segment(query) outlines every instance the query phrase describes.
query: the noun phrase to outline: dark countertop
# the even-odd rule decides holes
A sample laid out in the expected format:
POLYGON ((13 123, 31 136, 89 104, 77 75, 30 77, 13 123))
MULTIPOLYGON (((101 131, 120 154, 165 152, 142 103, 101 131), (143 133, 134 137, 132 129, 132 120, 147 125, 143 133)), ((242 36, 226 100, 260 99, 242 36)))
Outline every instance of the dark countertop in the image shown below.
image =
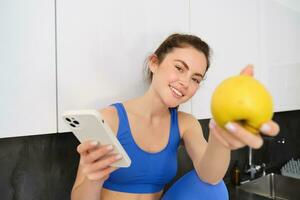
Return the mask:
MULTIPOLYGON (((239 186, 235 186, 230 183, 228 183, 226 184, 228 191, 230 200, 269 200, 271 199, 260 195, 259 195, 252 193, 247 192, 239 188, 239 186)), ((280 168, 278 167, 274 167, 267 170, 266 169, 267 174, 270 173, 275 173, 280 174, 280 168)), ((245 181, 250 179, 251 178, 247 175, 243 174, 242 179, 242 181, 245 181)), ((260 177, 262 173, 258 173, 256 178, 260 177)))
POLYGON ((259 195, 258 195, 251 193, 246 192, 238 188, 238 186, 234 186, 230 184, 228 184, 226 185, 229 193, 229 199, 232 200, 268 200, 270 199, 259 195))

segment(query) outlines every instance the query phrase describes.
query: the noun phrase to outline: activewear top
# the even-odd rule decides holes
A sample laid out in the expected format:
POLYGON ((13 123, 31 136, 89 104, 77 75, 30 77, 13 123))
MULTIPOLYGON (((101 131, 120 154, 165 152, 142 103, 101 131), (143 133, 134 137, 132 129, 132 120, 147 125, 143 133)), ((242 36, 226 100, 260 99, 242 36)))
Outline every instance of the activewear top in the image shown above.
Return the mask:
POLYGON ((122 103, 117 103, 112 105, 117 109, 119 120, 119 125, 117 133, 117 138, 127 153, 131 160, 131 165, 127 168, 121 168, 111 173, 109 178, 104 183, 103 187, 110 190, 131 193, 155 193, 160 191, 164 188, 165 184, 171 181, 175 176, 177 172, 177 151, 180 141, 180 135, 179 131, 177 110, 174 108, 169 109, 171 115, 169 137, 168 144, 161 151, 153 153, 144 151, 135 142, 131 132, 126 111, 122 103))

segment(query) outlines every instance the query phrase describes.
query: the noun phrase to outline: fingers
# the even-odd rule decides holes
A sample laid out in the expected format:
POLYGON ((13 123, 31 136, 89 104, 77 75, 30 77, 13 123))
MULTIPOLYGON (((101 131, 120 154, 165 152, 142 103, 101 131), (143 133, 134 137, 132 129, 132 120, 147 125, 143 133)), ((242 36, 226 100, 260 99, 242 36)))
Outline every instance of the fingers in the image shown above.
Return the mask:
POLYGON ((117 154, 118 155, 114 154, 107 156, 107 157, 100 160, 92 164, 88 165, 87 164, 85 168, 84 166, 83 172, 87 174, 95 172, 100 171, 108 167, 113 163, 121 159, 122 157, 121 155, 117 154))
POLYGON ((121 159, 122 157, 121 155, 117 155, 113 154, 108 156, 107 156, 95 162, 83 165, 82 172, 89 180, 96 181, 104 181, 108 178, 110 174, 118 168, 110 166, 113 163, 121 159))
POLYGON ((119 168, 112 167, 108 167, 100 171, 98 171, 91 173, 87 174, 87 178, 90 180, 94 181, 101 180, 105 180, 109 177, 110 173, 111 173, 117 169, 119 168))
POLYGON ((269 121, 265 123, 260 127, 261 134, 262 133, 269 136, 274 136, 278 135, 279 131, 280 131, 280 127, 279 126, 276 122, 273 121, 269 121))
MULTIPOLYGON (((222 128, 217 125, 216 124, 212 118, 209 125, 212 134, 222 145, 232 150, 237 149, 243 147, 247 145, 255 149, 256 149, 260 148, 263 144, 263 140, 260 134, 253 134, 248 131, 240 125, 239 124, 234 122, 230 122, 225 125, 225 129, 222 128)), ((270 136, 275 136, 279 133, 280 129, 278 124, 275 122, 271 120, 263 124, 260 128, 261 133, 270 136)))
POLYGON ((101 159, 99 158, 103 157, 113 150, 113 146, 111 145, 103 145, 105 146, 101 146, 94 150, 90 152, 85 156, 83 158, 83 162, 86 163, 91 163, 95 161, 101 159))
POLYGON ((260 148, 263 144, 263 140, 261 136, 260 135, 256 135, 251 133, 238 124, 234 122, 230 122, 225 125, 225 126, 229 133, 233 136, 239 140, 243 143, 255 149, 256 149, 260 148))
MULTIPOLYGON (((213 120, 211 120, 210 125, 211 132, 221 144, 227 148, 233 150, 241 148, 247 145, 255 149, 256 149, 260 148, 263 144, 263 140, 261 136, 259 135, 252 134, 237 123, 233 122, 230 122, 226 124, 225 129, 223 129, 215 124, 213 120)), ((277 134, 279 130, 279 128, 277 124, 271 121, 267 123, 267 130, 266 134, 273 136, 277 134)))
POLYGON ((245 75, 252 76, 254 75, 253 65, 252 64, 248 64, 240 73, 241 75, 245 75))
POLYGON ((83 143, 82 143, 77 147, 77 151, 80 155, 81 154, 89 150, 91 150, 99 145, 100 144, 96 141, 88 141, 83 143))
POLYGON ((111 145, 105 145, 101 146, 98 142, 92 141, 88 141, 81 144, 77 147, 77 150, 80 154, 80 164, 82 167, 82 172, 89 180, 100 181, 107 179, 110 173, 117 169, 117 168, 109 166, 118 160, 122 159, 122 156, 118 154, 111 154, 113 150, 113 146, 111 145))
POLYGON ((220 142, 226 147, 232 150, 234 150, 245 146, 246 145, 233 135, 227 131, 216 125, 214 121, 212 119, 210 125, 211 129, 211 132, 219 141, 220 142))

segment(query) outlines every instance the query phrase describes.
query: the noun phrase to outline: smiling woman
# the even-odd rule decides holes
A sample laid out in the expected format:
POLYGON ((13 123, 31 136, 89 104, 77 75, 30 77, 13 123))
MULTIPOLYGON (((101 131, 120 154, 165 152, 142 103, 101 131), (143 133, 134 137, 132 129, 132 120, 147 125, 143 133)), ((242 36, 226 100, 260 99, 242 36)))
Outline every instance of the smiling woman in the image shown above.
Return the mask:
MULTIPOLYGON (((76 179, 72 191, 72 200, 78 200, 82 199, 121 200, 129 199, 134 200, 155 200, 160 199, 165 185, 175 177, 177 170, 177 149, 182 139, 187 152, 193 163, 195 170, 188 174, 179 182, 174 184, 174 188, 181 188, 182 190, 171 188, 167 194, 174 196, 184 195, 188 199, 203 196, 223 191, 222 199, 227 199, 227 191, 222 181, 228 167, 230 158, 230 150, 247 145, 247 140, 245 144, 241 139, 248 131, 234 124, 236 132, 232 133, 219 127, 211 120, 210 129, 211 133, 207 142, 204 137, 201 126, 196 118, 189 114, 176 110, 179 105, 189 100, 196 92, 209 66, 210 48, 205 42, 196 36, 183 34, 173 34, 166 39, 148 59, 148 71, 150 86, 144 95, 121 103, 116 103, 99 111, 110 126, 132 161, 128 168, 115 168, 110 165, 118 160, 120 156, 111 154, 113 147, 101 145, 94 141, 88 141, 77 146, 80 154, 80 162, 76 179)), ((269 122, 270 129, 269 135, 276 135, 277 131, 273 122, 269 122)), ((253 142, 258 142, 259 138, 253 138, 253 142)))
POLYGON ((210 52, 209 46, 197 36, 182 34, 173 34, 168 37, 148 59, 147 67, 150 84, 148 91, 142 96, 122 103, 115 104, 100 111, 115 133, 120 142, 132 160, 132 164, 129 168, 115 169, 109 165, 116 161, 116 157, 109 155, 110 150, 102 145, 87 142, 79 145, 78 150, 81 156, 81 161, 78 170, 78 174, 72 192, 72 199, 82 199, 86 198, 85 194, 89 194, 89 197, 102 200, 109 199, 140 199, 144 200, 151 199, 159 199, 162 193, 164 186, 173 179, 176 174, 177 168, 177 149, 180 141, 190 125, 196 126, 197 138, 199 147, 198 158, 203 154, 206 143, 199 125, 198 121, 189 114, 177 111, 176 107, 190 99, 196 92, 210 64, 209 60, 210 52))
POLYGON ((158 58, 155 54, 150 57, 149 68, 153 74, 151 87, 158 92, 161 92, 161 96, 165 96, 167 94, 166 91, 158 89, 167 85, 171 90, 173 95, 177 100, 166 98, 163 100, 168 100, 171 102, 164 102, 170 107, 174 107, 185 102, 191 98, 196 92, 202 79, 201 78, 205 74, 207 67, 207 63, 205 55, 192 47, 185 47, 183 48, 175 48, 168 54, 164 58, 164 59, 161 63, 158 58))
MULTIPOLYGON (((158 64, 159 64, 163 61, 167 54, 174 50, 176 48, 192 47, 202 53, 203 53, 206 59, 206 71, 207 71, 210 65, 210 49, 207 43, 202 40, 198 37, 193 35, 177 34, 172 34, 162 43, 154 53, 154 54, 157 58, 158 64)), ((148 76, 148 81, 151 82, 153 77, 153 72, 149 69, 148 65, 146 68, 148 76)), ((182 60, 176 59, 174 61, 178 61, 188 69, 189 69, 188 65, 182 60)), ((204 74, 197 74, 200 75, 203 79, 204 74)), ((149 60, 150 62, 152 54, 148 60, 149 60)), ((177 67, 181 68, 180 66, 177 67)))
POLYGON ((172 94, 179 102, 176 101, 172 102, 164 102, 171 107, 176 107, 175 104, 179 105, 185 102, 194 95, 199 87, 199 85, 210 65, 209 59, 210 55, 210 50, 208 45, 198 37, 190 35, 173 34, 167 38, 151 56, 149 56, 147 67, 148 73, 148 79, 150 82, 154 89, 168 84, 169 89, 171 89, 172 94), (156 72, 160 75, 153 76, 156 72))

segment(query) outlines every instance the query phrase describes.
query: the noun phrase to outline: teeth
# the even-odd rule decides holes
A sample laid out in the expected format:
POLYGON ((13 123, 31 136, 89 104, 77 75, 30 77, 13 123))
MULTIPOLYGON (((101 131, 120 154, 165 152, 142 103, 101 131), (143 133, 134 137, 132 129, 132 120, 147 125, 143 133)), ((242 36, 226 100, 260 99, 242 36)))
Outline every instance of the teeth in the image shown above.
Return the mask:
POLYGON ((173 91, 178 95, 181 96, 183 96, 183 94, 179 92, 179 91, 172 87, 170 87, 172 90, 173 91))

